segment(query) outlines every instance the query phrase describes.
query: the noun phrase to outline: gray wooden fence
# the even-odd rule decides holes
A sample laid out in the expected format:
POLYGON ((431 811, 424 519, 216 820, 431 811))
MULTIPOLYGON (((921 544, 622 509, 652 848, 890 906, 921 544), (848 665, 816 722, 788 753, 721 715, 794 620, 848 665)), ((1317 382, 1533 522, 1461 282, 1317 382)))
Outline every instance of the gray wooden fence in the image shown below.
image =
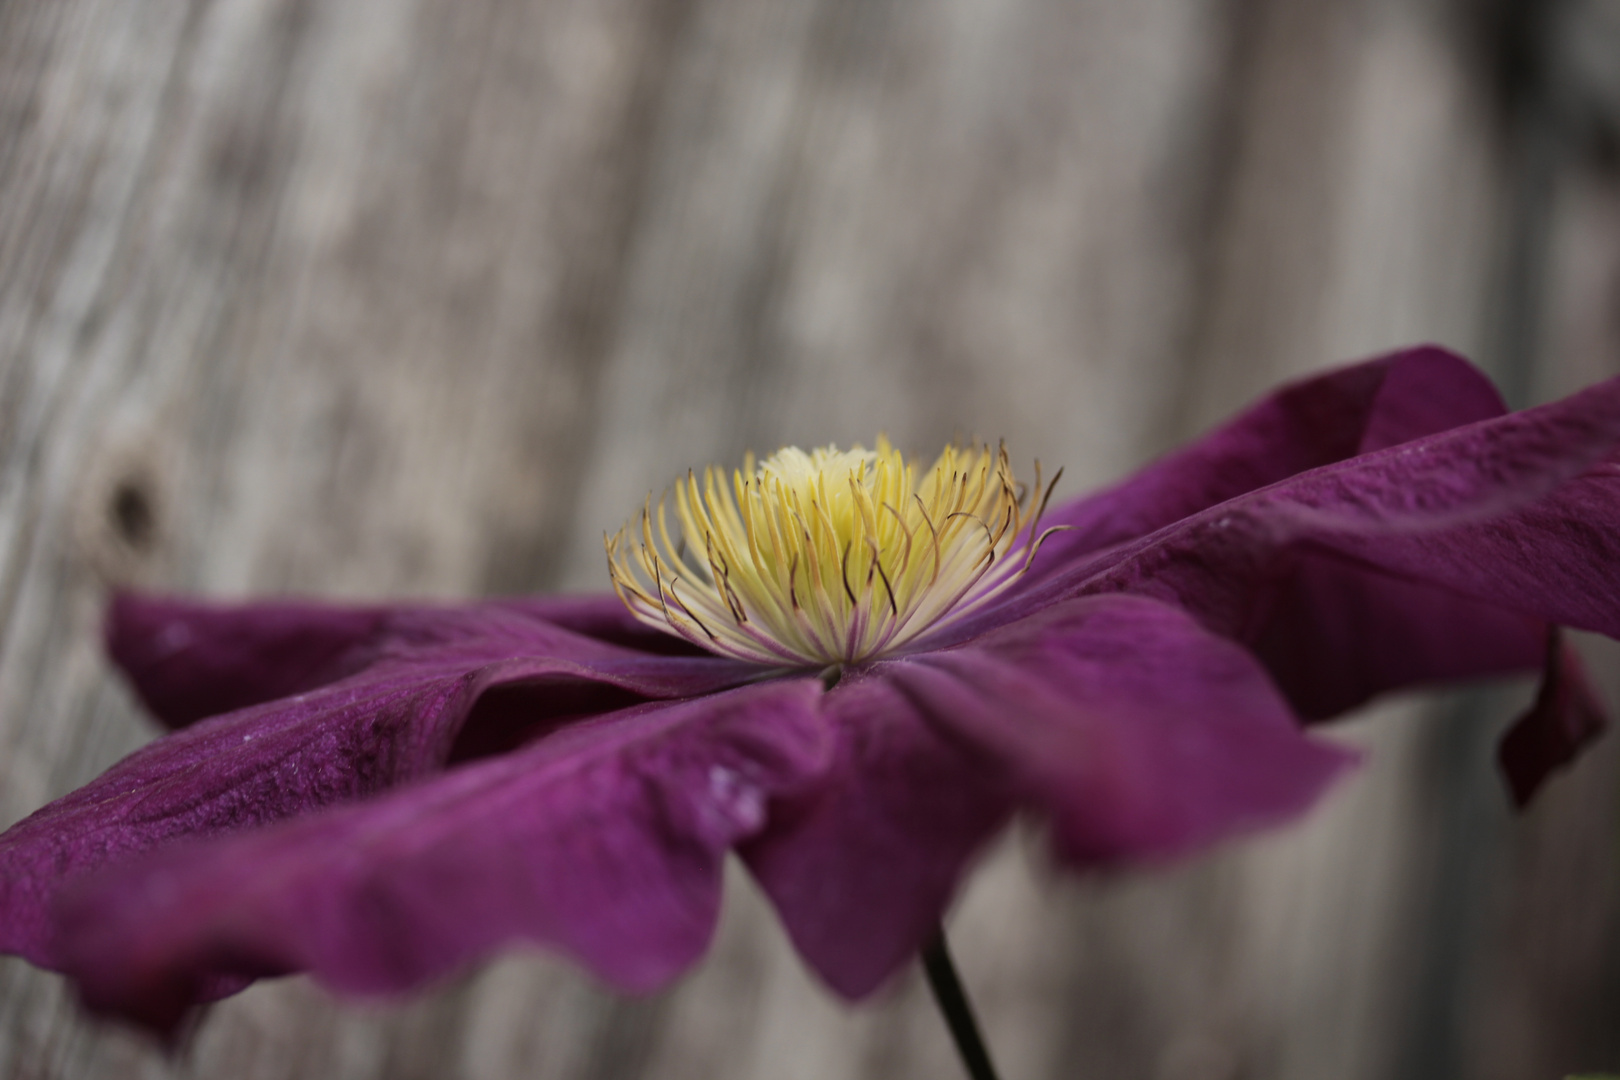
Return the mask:
MULTIPOLYGON (((782 444, 864 440, 880 430, 920 453, 959 433, 1006 437, 1018 458, 1066 464, 1070 495, 1147 460, 1288 375, 1404 343, 1434 338, 1477 356, 1523 404, 1620 370, 1620 3, 1592 0, 0 0, 0 825, 79 785, 154 734, 98 653, 98 614, 110 582, 219 595, 434 596, 605 586, 600 538, 683 467, 782 444)), ((1374 761, 1302 826, 1157 872, 1082 881, 1054 873, 1033 834, 1014 833, 981 868, 951 919, 958 954, 1008 1078, 1519 1080, 1620 1063, 1620 740, 1611 738, 1520 819, 1509 815, 1488 765, 1493 734, 1527 691, 1520 687, 1389 701, 1341 727, 1374 761)), ((703 967, 668 994, 623 1001, 552 956, 517 954, 406 1003, 339 1004, 300 978, 259 986, 215 1009, 181 1058, 84 1019, 57 977, 0 960, 0 1075, 23 1078, 934 1078, 958 1069, 916 976, 855 1010, 833 1001, 805 972, 743 874, 733 874, 719 940, 703 967)), ((1594 648, 1603 683, 1620 694, 1620 656, 1594 648)))

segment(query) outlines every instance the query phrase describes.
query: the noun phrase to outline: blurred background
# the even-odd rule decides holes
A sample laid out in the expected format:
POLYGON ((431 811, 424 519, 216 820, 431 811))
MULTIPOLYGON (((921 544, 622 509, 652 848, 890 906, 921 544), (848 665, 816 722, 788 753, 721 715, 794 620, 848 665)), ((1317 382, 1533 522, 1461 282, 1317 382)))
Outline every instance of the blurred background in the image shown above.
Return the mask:
MULTIPOLYGON (((444 597, 606 586, 600 538, 685 467, 791 443, 868 440, 879 430, 927 455, 954 435, 1005 436, 1018 461, 1066 465, 1064 496, 1101 484, 1205 428, 1284 378, 1403 344, 1434 339, 1476 357, 1521 406, 1620 372, 1620 1, 1577 0, 0 0, 0 826, 86 781, 154 734, 98 653, 99 610, 113 582, 217 596, 444 597)), ((1033 831, 1014 832, 981 865, 950 920, 958 957, 1006 1078, 1518 1080, 1620 1066, 1620 739, 1611 736, 1519 818, 1510 814, 1490 761, 1494 737, 1530 691, 1515 685, 1389 700, 1335 729, 1374 758, 1301 826, 1157 872, 1090 880, 1054 874, 1033 831)), ((262 985, 214 1009, 180 1058, 83 1019, 58 978, 0 959, 0 1075, 24 1078, 935 1078, 960 1073, 918 976, 855 1009, 831 999, 802 968, 743 874, 733 872, 717 946, 696 973, 662 996, 619 999, 555 957, 523 952, 402 1004, 339 1004, 302 978, 262 985)), ((1595 645, 1592 657, 1611 702, 1620 694, 1620 653, 1595 645)))

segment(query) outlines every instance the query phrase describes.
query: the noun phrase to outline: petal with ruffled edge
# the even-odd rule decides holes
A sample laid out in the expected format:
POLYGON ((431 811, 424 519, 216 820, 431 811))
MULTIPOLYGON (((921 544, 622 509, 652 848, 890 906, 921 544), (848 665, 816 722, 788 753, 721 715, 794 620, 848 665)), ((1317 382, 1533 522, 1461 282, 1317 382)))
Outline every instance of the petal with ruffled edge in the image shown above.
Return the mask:
POLYGON ((1050 535, 1031 573, 1036 580, 1058 570, 1081 554, 1136 539, 1210 507, 1309 470, 1504 413, 1506 407, 1488 379, 1463 358, 1443 348, 1427 344, 1315 375, 1279 388, 1221 426, 1109 488, 1055 507, 1043 520, 1043 526, 1064 526, 1067 531, 1050 535))
POLYGON ((371 800, 224 840, 181 846, 106 870, 80 883, 61 907, 62 962, 91 1007, 168 1030, 197 1002, 263 974, 306 971, 333 988, 360 995, 398 992, 453 971, 512 941, 542 942, 568 952, 614 986, 639 992, 661 985, 691 964, 706 948, 717 917, 724 853, 765 824, 767 803, 813 782, 827 767, 831 743, 816 704, 822 689, 815 679, 785 679, 717 693, 695 701, 648 704, 579 724, 513 754, 470 764, 371 800))
MULTIPOLYGON (((1421 346, 1310 377, 1277 390, 1229 422, 1113 487, 1058 507, 1046 520, 1072 530, 1050 536, 1030 576, 1036 582, 1104 547, 1126 543, 1239 496, 1314 469, 1505 413, 1499 396, 1486 378, 1464 359, 1437 346, 1421 346)), ((1243 629, 1298 713, 1308 719, 1330 718, 1389 690, 1436 681, 1535 670, 1541 661, 1547 624, 1535 617, 1319 553, 1299 553, 1290 570, 1272 583, 1258 621, 1243 629)))
POLYGON ((488 607, 390 610, 368 638, 364 670, 319 689, 198 722, 138 750, 92 783, 40 810, 0 836, 0 950, 18 953, 43 966, 53 966, 48 907, 66 882, 98 866, 163 844, 255 827, 337 803, 364 798, 463 760, 510 750, 585 717, 643 701, 708 693, 749 680, 754 670, 720 657, 652 657, 583 637, 520 612, 488 607))
POLYGON ((986 759, 978 746, 935 722, 887 676, 892 664, 848 673, 824 700, 824 709, 838 740, 834 763, 822 785, 771 805, 771 828, 742 848, 742 856, 772 901, 801 955, 834 989, 852 999, 865 996, 914 955, 935 927, 974 854, 1008 822, 1018 802, 1005 771, 986 759))
POLYGON ((1570 763, 1582 749, 1601 734, 1608 723, 1603 707, 1588 682, 1579 657, 1555 630, 1548 635, 1545 672, 1535 701, 1507 732, 1498 747, 1498 760, 1516 804, 1523 806, 1531 800, 1549 774, 1570 763))
MULTIPOLYGON (((1187 609, 1218 631, 1259 645, 1275 664, 1323 664, 1318 652, 1288 659, 1286 649, 1386 631, 1412 646, 1406 652, 1363 652, 1355 684, 1323 692, 1311 712, 1353 702, 1371 691, 1448 675, 1486 673, 1493 659, 1529 669, 1534 630, 1554 622, 1620 637, 1620 501, 1620 380, 1612 380, 1550 405, 1466 426, 1312 471, 1211 508, 1131 545, 1068 569, 1014 599, 998 615, 1005 620, 1068 596, 1119 590, 1154 596, 1187 609), (1374 585, 1388 594, 1372 618, 1333 593, 1301 596, 1301 582, 1319 588, 1335 563, 1353 570, 1352 585, 1363 593, 1374 585), (1277 647, 1277 618, 1293 645, 1277 647)), ((1590 719, 1570 714, 1537 730, 1591 733, 1590 719)), ((1520 792, 1534 788, 1537 766, 1527 760, 1514 781, 1520 792)), ((1298 671, 1283 670, 1279 681, 1297 688, 1304 680, 1298 671)), ((1574 743, 1540 758, 1549 762, 1576 749, 1574 743)), ((1568 694, 1552 701, 1591 711, 1568 694)))
POLYGON ((232 604, 124 591, 114 595, 105 619, 104 636, 109 656, 122 668, 145 705, 166 726, 178 728, 207 717, 311 690, 354 674, 408 644, 419 648, 458 638, 487 636, 493 626, 512 647, 549 648, 557 658, 591 660, 614 654, 599 648, 602 644, 662 655, 703 655, 679 639, 639 624, 613 595, 511 599, 455 607, 424 605, 344 605, 292 600, 232 604))
POLYGON ((1143 597, 1104 595, 1069 601, 957 649, 926 653, 896 664, 889 676, 934 717, 1007 763, 1053 823, 1055 847, 1064 859, 1079 867, 1161 859, 1205 846, 1223 836, 1286 820, 1306 809, 1355 756, 1341 747, 1308 737, 1249 650, 1207 631, 1184 611, 1143 597))
POLYGON ((1384 573, 1330 553, 1301 552, 1290 575, 1272 586, 1260 627, 1246 637, 1300 717, 1308 721, 1329 719, 1390 690, 1439 682, 1537 670, 1544 655, 1548 624, 1534 616, 1460 595, 1453 590, 1384 573))
POLYGON ((1259 622, 1271 587, 1294 569, 1297 553, 1324 549, 1382 572, 1430 584, 1546 620, 1620 636, 1620 580, 1612 571, 1620 555, 1620 382, 1619 378, 1546 406, 1466 426, 1316 470, 1221 504, 1088 564, 1079 564, 1015 599, 1005 617, 1061 597, 1116 590, 1151 594, 1196 612, 1205 623, 1239 638, 1259 622))
POLYGON ((827 696, 843 744, 829 781, 773 811, 773 826, 743 852, 803 955, 834 989, 855 998, 871 991, 919 949, 936 925, 963 869, 1017 803, 1032 806, 1050 820, 1059 857, 1078 868, 1161 859, 1302 813, 1355 756, 1305 736, 1255 658, 1239 645, 1211 634, 1179 610, 1141 597, 1102 596, 1068 602, 961 647, 879 664, 827 696))

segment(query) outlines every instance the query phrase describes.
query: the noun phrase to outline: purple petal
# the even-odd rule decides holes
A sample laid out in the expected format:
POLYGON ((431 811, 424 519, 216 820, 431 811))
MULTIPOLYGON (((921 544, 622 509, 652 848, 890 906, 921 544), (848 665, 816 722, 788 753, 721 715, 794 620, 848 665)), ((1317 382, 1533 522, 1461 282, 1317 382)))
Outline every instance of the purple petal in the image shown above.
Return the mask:
MULTIPOLYGON (((1611 380, 1560 402, 1433 436, 1308 473, 1210 509, 1143 541, 1056 576, 1017 600, 1010 613, 1054 595, 1121 590, 1159 597, 1190 609, 1208 626, 1239 639, 1259 641, 1288 685, 1319 715, 1382 688, 1449 675, 1529 667, 1528 628, 1553 622, 1620 637, 1620 470, 1620 380, 1611 380), (1301 691, 1302 682, 1339 660, 1329 651, 1301 657, 1308 645, 1330 650, 1335 639, 1390 631, 1400 623, 1406 652, 1375 645, 1353 658, 1339 685, 1301 691), (1329 562, 1323 554, 1373 570, 1352 581, 1367 616, 1356 626, 1356 607, 1322 589, 1329 562), (1303 627, 1291 657, 1278 657, 1276 638, 1303 627), (1476 602, 1444 605, 1436 602, 1447 592, 1476 602), (1282 626, 1268 632, 1281 597, 1282 626)), ((1525 792, 1557 756, 1512 749, 1506 759, 1525 762, 1513 782, 1525 792)), ((1579 723, 1560 740, 1573 752, 1590 726, 1573 706, 1556 714, 1579 723)), ((1534 723, 1525 732, 1549 730, 1534 723)))
POLYGON ((1302 553, 1291 575, 1276 584, 1264 623, 1250 643, 1298 714, 1309 721, 1334 717, 1383 692, 1419 684, 1535 670, 1545 653, 1546 623, 1540 619, 1461 596, 1450 590, 1381 573, 1322 552, 1302 553))
POLYGON ((1008 820, 1015 805, 1005 775, 971 745, 937 726, 884 675, 892 666, 882 665, 873 671, 848 674, 823 702, 838 739, 837 755, 823 785, 772 805, 770 828, 742 849, 744 859, 772 901, 797 949, 832 988, 852 999, 867 995, 910 959, 933 932, 970 859, 1008 820))
POLYGON ((1554 632, 1549 635, 1546 652, 1546 667, 1536 701, 1503 738, 1499 747, 1499 762, 1518 806, 1527 804, 1550 773, 1566 765, 1608 726, 1604 710, 1588 683, 1578 654, 1554 632))
POLYGON ((828 782, 773 810, 772 827, 743 851, 801 953, 832 987, 850 998, 871 992, 912 956, 932 933, 966 865, 1020 802, 1035 806, 1051 819, 1056 849, 1071 865, 1093 866, 1167 857, 1197 848, 1230 834, 1284 820, 1307 808, 1354 755, 1306 737, 1249 652, 1204 630, 1180 611, 1146 599, 1112 595, 1070 602, 960 648, 881 663, 827 696, 842 742, 828 782))
POLYGON ((1306 473, 1206 510, 1134 543, 1079 561, 978 620, 981 626, 1012 619, 1068 596, 1120 591, 1147 594, 1194 611, 1205 624, 1229 636, 1250 640, 1264 626, 1278 586, 1290 579, 1304 553, 1327 550, 1392 575, 1427 583, 1538 619, 1620 636, 1620 580, 1611 569, 1620 562, 1620 471, 1613 462, 1620 439, 1620 385, 1618 378, 1547 406, 1459 428, 1306 473))
POLYGON ((558 658, 589 659, 605 655, 601 643, 658 654, 703 656, 678 638, 639 624, 614 596, 524 598, 457 606, 405 605, 353 607, 302 601, 281 601, 234 604, 122 592, 115 595, 106 615, 105 636, 109 655, 122 667, 146 707, 167 726, 178 729, 199 719, 310 690, 348 676, 408 643, 417 645, 483 633, 480 621, 505 627, 504 634, 518 645, 526 627, 533 627, 535 649, 548 647, 558 658), (559 636, 551 631, 559 626, 575 636, 559 636))
POLYGON ((227 833, 300 815, 330 804, 363 798, 438 770, 447 763, 508 750, 579 719, 641 701, 708 693, 747 680, 753 670, 719 658, 649 657, 586 639, 523 614, 486 607, 389 613, 385 632, 372 635, 370 666, 347 679, 297 696, 206 720, 148 745, 85 787, 49 805, 0 836, 0 948, 52 967, 48 906, 67 882, 108 862, 175 841, 227 833))
POLYGON ((216 988, 269 972, 308 971, 337 990, 365 994, 399 992, 455 970, 516 939, 561 947, 622 990, 649 990, 677 975, 705 950, 717 916, 723 856, 736 842, 764 826, 767 801, 809 784, 826 767, 831 743, 816 706, 822 690, 813 678, 756 684, 691 702, 645 705, 571 728, 520 752, 470 765, 379 798, 227 840, 176 849, 98 874, 65 903, 60 920, 64 967, 79 983, 87 1004, 166 1030, 216 988))
MULTIPOLYGON (((1112 559, 1096 550, 1162 530, 1177 539, 1191 516, 1194 524, 1238 497, 1328 465, 1502 414, 1502 402, 1487 380, 1460 357, 1433 346, 1412 349, 1301 381, 1274 393, 1216 431, 1108 491, 1060 509, 1053 520, 1076 528, 1051 537, 1039 558, 1032 583, 1096 552, 1095 565, 1070 577, 1096 576, 1126 556, 1162 557, 1162 542, 1116 551, 1112 559)), ((1438 680, 1530 670, 1540 664, 1546 622, 1535 616, 1385 573, 1327 553, 1293 551, 1285 559, 1256 557, 1242 574, 1220 566, 1240 595, 1205 599, 1197 586, 1186 589, 1186 599, 1215 624, 1253 644, 1296 709, 1310 720, 1336 715, 1388 690, 1438 680), (1216 604, 1230 608, 1217 617, 1210 614, 1216 604)), ((1205 533, 1186 546, 1185 562, 1212 559, 1229 538, 1205 533)), ((1036 588, 1034 596, 1015 601, 999 614, 1000 620, 1035 610, 1055 594, 1036 588)), ((997 621, 992 617, 978 621, 980 629, 997 621)))
POLYGON ((1068 526, 1072 531, 1049 536, 1033 572, 1038 577, 1057 569, 1079 554, 1138 538, 1222 502, 1318 467, 1504 413, 1500 397, 1487 379, 1460 356, 1436 346, 1420 346, 1305 379, 1279 389, 1221 427, 1109 489, 1055 508, 1042 524, 1068 526))
POLYGON ((126 672, 145 706, 168 727, 177 728, 207 717, 312 689, 351 674, 364 661, 355 648, 370 638, 386 615, 383 609, 290 602, 224 606, 122 592, 114 595, 106 616, 104 631, 108 654, 126 672))
MULTIPOLYGON (((1620 463, 1611 449, 1607 459, 1526 506, 1505 508, 1493 516, 1480 511, 1479 519, 1432 531, 1396 531, 1380 537, 1374 529, 1336 524, 1323 528, 1313 540, 1402 576, 1424 580, 1555 623, 1620 637, 1620 526, 1620 463)), ((1605 395, 1614 412, 1610 426, 1620 429, 1620 392, 1605 395)), ((1620 390, 1618 383, 1607 385, 1610 391, 1620 390)))
POLYGON ((962 647, 903 660, 887 675, 933 716, 983 748, 1009 771, 1052 820, 1055 848, 1073 866, 1093 866, 1166 857, 1199 848, 1228 835, 1286 820, 1306 810, 1353 759, 1350 751, 1303 736, 1291 712, 1251 652, 1205 630, 1182 610, 1143 598, 1118 595, 1090 597, 1062 604, 962 647))
MULTIPOLYGON (((1182 518, 1327 465, 1503 413, 1500 399, 1485 377, 1458 356, 1432 346, 1412 349, 1301 381, 1274 393, 1216 431, 1108 491, 1059 509, 1052 520, 1076 528, 1050 537, 1030 578, 1033 583, 1094 552, 1093 575, 1112 563, 1096 549, 1125 543, 1164 527, 1174 536, 1182 518)), ((1245 595, 1224 600, 1235 607, 1222 626, 1253 644, 1299 713, 1312 720, 1336 715, 1390 689, 1439 680, 1531 670, 1539 664, 1545 625, 1542 619, 1318 553, 1291 552, 1287 566, 1274 560, 1237 579, 1245 595)), ((1034 594, 977 623, 979 629, 1035 609, 1055 595, 1035 587, 1034 594)))

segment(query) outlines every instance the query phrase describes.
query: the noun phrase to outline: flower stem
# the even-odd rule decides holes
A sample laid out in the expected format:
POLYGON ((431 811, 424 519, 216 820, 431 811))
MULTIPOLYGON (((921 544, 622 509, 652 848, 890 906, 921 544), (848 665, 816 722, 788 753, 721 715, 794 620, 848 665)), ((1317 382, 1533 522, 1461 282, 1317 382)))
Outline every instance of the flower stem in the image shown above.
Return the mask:
POLYGON ((925 972, 936 1002, 952 1035, 967 1072, 972 1080, 998 1080, 971 1005, 962 986, 949 952, 942 926, 925 947, 922 955, 925 972))

